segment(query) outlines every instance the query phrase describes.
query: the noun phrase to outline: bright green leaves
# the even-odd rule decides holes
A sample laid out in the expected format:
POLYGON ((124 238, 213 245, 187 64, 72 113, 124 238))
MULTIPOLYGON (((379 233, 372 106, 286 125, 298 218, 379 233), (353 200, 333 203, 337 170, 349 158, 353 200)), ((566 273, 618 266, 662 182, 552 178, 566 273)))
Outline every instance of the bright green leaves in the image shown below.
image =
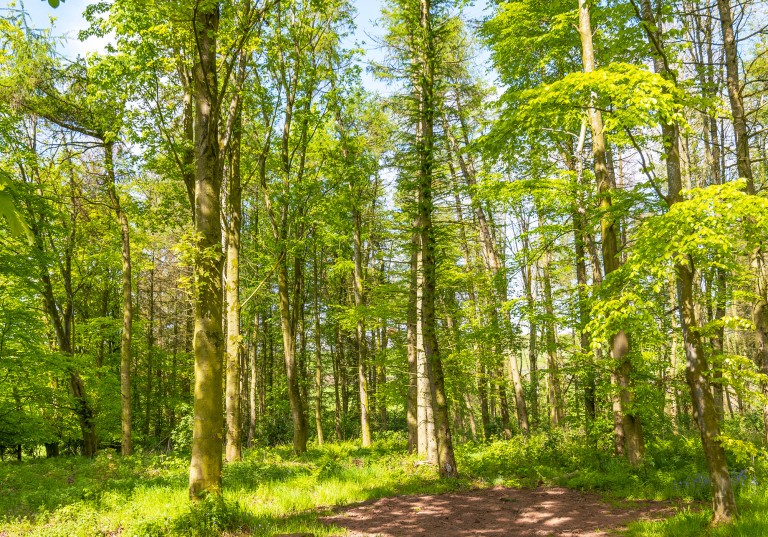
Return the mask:
POLYGON ((60 3, 66 1, 64 0, 48 0, 48 4, 54 9, 59 7, 60 3))
POLYGON ((535 129, 558 126, 564 129, 577 131, 590 105, 602 111, 605 130, 612 133, 614 142, 627 129, 657 125, 661 123, 685 123, 683 111, 688 97, 671 82, 641 67, 622 63, 614 63, 590 73, 574 72, 555 82, 521 92, 515 97, 519 104, 510 118, 522 128, 535 129))
MULTIPOLYGON (((691 265, 693 269, 703 272, 719 269, 726 271, 736 286, 750 278, 749 269, 744 262, 755 248, 768 241, 768 199, 760 196, 749 196, 743 190, 743 181, 691 190, 685 200, 676 204, 666 213, 650 217, 641 222, 637 229, 626 264, 606 278, 600 291, 601 299, 594 304, 589 329, 595 336, 595 344, 620 328, 640 334, 657 325, 656 316, 664 315, 657 304, 665 304, 663 297, 674 278, 674 265, 680 263, 691 265)), ((727 325, 732 328, 743 329, 750 327, 750 322, 734 317, 727 317, 696 329, 705 335, 712 333, 719 326, 727 325)))
POLYGON ((744 270, 739 257, 746 255, 755 247, 765 242, 768 237, 768 199, 758 196, 750 196, 743 192, 743 182, 732 182, 724 185, 695 189, 689 192, 689 198, 674 205, 668 213, 647 219, 639 228, 630 262, 638 273, 649 271, 657 272, 665 265, 677 262, 692 262, 695 268, 720 268, 731 271, 744 270))
POLYGON ((11 186, 11 179, 0 172, 0 218, 5 218, 12 235, 17 236, 25 236, 31 241, 31 233, 24 219, 17 209, 12 195, 11 186))
POLYGON ((578 19, 577 3, 569 0, 558 0, 546 2, 526 0, 501 3, 494 17, 486 22, 481 30, 486 41, 491 48, 494 61, 503 79, 514 87, 528 86, 551 80, 554 73, 570 71, 578 62, 571 53, 578 44, 578 36, 575 30, 575 25, 578 19))

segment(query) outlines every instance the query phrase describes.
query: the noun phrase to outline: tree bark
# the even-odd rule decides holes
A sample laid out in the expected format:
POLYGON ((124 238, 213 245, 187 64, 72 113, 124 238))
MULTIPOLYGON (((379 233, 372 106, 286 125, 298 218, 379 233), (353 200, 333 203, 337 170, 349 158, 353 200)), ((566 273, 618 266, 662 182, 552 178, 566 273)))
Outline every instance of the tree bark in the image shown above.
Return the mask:
POLYGON ((528 223, 521 219, 521 238, 523 254, 525 261, 521 271, 525 293, 527 313, 529 327, 528 342, 528 357, 529 361, 531 394, 530 400, 531 418, 531 427, 536 428, 539 424, 539 400, 538 389, 539 381, 537 359, 537 321, 535 311, 535 303, 533 291, 533 264, 530 254, 530 243, 528 237, 528 223))
MULTIPOLYGON (((592 149, 594 161, 594 171, 600 198, 602 247, 604 274, 607 276, 619 267, 616 218, 612 215, 612 205, 611 190, 615 186, 610 177, 607 165, 605 137, 601 112, 591 106, 588 110, 588 117, 592 133, 592 149)), ((623 428, 626 444, 626 454, 631 465, 638 466, 643 456, 643 446, 642 431, 639 418, 635 413, 632 404, 633 397, 631 387, 632 364, 629 352, 630 348, 629 337, 622 328, 610 340, 612 357, 616 365, 615 374, 619 390, 619 398, 623 428)), ((582 47, 583 72, 588 73, 595 71, 595 61, 589 5, 586 0, 579 0, 579 31, 582 47)))
POLYGON ((239 293, 240 289, 240 259, 242 214, 241 156, 242 117, 240 109, 239 98, 234 96, 231 113, 234 117, 230 132, 225 136, 230 140, 229 149, 230 164, 229 168, 228 211, 226 250, 226 292, 227 314, 226 371, 225 409, 226 413, 226 443, 225 458, 228 462, 241 460, 242 434, 241 424, 240 385, 241 379, 240 358, 241 344, 240 323, 241 309, 239 293))
MULTIPOLYGON (((737 43, 732 20, 730 0, 717 0, 720 15, 726 71, 726 80, 733 119, 734 134, 736 139, 737 169, 740 178, 746 179, 746 193, 752 195, 756 195, 749 145, 749 136, 747 128, 747 120, 740 86, 737 43)), ((766 284, 765 253, 762 247, 758 247, 751 255, 751 264, 754 271, 756 300, 752 303, 752 313, 755 330, 755 363, 763 373, 768 372, 768 284, 766 284)), ((764 437, 768 443, 768 400, 763 403, 764 437)), ((764 395, 768 395, 768 382, 761 382, 761 388, 764 395)))
POLYGON ((371 438, 369 412, 369 393, 367 374, 367 341, 364 320, 360 317, 362 313, 361 309, 364 304, 364 298, 362 256, 361 216, 356 204, 353 209, 353 246, 354 262, 353 285, 355 306, 357 310, 358 319, 356 327, 358 361, 357 362, 361 431, 361 443, 363 447, 371 447, 371 438))
POLYGON ((406 337, 407 343, 408 383, 406 407, 406 414, 408 433, 408 453, 422 453, 419 449, 419 433, 420 429, 418 415, 419 400, 418 393, 418 360, 416 346, 417 318, 416 320, 417 278, 416 236, 414 232, 411 247, 411 254, 409 276, 409 294, 407 310, 407 332, 406 337))
POLYGON ((557 359, 557 349, 555 315, 551 287, 550 254, 545 250, 542 261, 544 301, 545 313, 547 317, 545 324, 545 333, 548 363, 548 372, 547 376, 548 396, 550 403, 550 421, 553 427, 559 426, 564 418, 564 412, 562 400, 562 396, 557 359))
POLYGON ((148 279, 149 287, 147 291, 148 296, 147 311, 147 325, 146 338, 147 350, 146 354, 147 358, 147 366, 144 408, 143 435, 148 438, 150 434, 151 416, 153 405, 153 394, 154 378, 156 374, 156 369, 154 361, 155 355, 155 291, 154 287, 155 281, 154 276, 155 272, 154 263, 156 258, 153 250, 151 256, 152 263, 149 269, 149 275, 148 279))
POLYGON ((112 205, 120 224, 121 232, 122 262, 122 301, 123 321, 121 337, 121 353, 120 372, 121 394, 121 452, 124 457, 133 454, 132 431, 131 378, 131 356, 132 322, 133 313, 130 238, 130 228, 127 217, 121 206, 116 189, 116 179, 113 156, 114 147, 112 141, 104 144, 105 156, 105 165, 109 181, 107 188, 112 205))
POLYGON ((248 446, 253 447, 255 442, 257 421, 259 417, 259 384, 260 384, 258 348, 259 342, 259 314, 255 312, 254 317, 249 358, 250 375, 249 376, 249 417, 248 446))
MULTIPOLYGON (((686 356, 686 378, 692 398, 694 418, 698 425, 712 485, 713 507, 713 524, 727 523, 737 515, 736 504, 723 446, 719 438, 720 430, 712 393, 707 376, 708 367, 695 310, 694 293, 694 268, 691 260, 679 260, 674 263, 677 280, 677 295, 680 309, 679 314, 686 356)), ((667 203, 671 207, 682 200, 682 182, 679 152, 679 125, 665 122, 661 126, 667 160, 666 164, 668 183, 667 203)), ((675 75, 669 66, 664 45, 661 21, 655 19, 650 0, 641 0, 638 15, 641 19, 652 50, 655 72, 676 83, 675 75)))
POLYGON ((420 0, 420 28, 424 45, 420 53, 421 71, 419 75, 420 95, 419 120, 421 127, 421 139, 417 141, 419 160, 419 172, 417 182, 417 212, 416 229, 419 239, 419 247, 417 253, 418 279, 421 284, 417 286, 417 317, 421 322, 421 338, 417 338, 417 348, 423 352, 426 360, 431 394, 434 405, 439 471, 441 478, 458 477, 450 428, 448 403, 445 391, 443 368, 436 335, 435 304, 435 243, 432 216, 434 210, 432 187, 434 164, 434 118, 436 101, 434 92, 435 78, 434 63, 435 59, 434 34, 431 25, 431 0, 420 0))
POLYGON ((195 223, 197 258, 195 270, 195 320, 193 344, 195 361, 194 418, 190 478, 190 498, 198 501, 207 495, 221 495, 223 416, 222 370, 223 366, 224 342, 222 327, 221 250, 221 178, 219 174, 218 131, 217 102, 218 94, 216 36, 219 20, 219 4, 215 2, 199 6, 193 21, 194 32, 198 46, 193 73, 195 104, 195 223))
POLYGON ((317 439, 318 445, 322 446, 324 442, 324 437, 322 423, 322 397, 323 393, 322 378, 322 365, 321 332, 319 304, 319 285, 320 285, 318 264, 317 247, 316 242, 318 237, 315 237, 314 256, 313 270, 314 272, 314 283, 313 296, 314 300, 315 362, 315 374, 314 378, 315 386, 315 404, 314 408, 317 439))

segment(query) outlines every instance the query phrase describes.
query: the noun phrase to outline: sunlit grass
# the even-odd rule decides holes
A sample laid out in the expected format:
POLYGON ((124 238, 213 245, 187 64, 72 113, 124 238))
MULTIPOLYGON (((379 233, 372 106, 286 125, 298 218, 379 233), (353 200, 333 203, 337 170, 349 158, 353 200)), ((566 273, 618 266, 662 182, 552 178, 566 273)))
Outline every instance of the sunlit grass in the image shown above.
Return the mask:
MULTIPOLYGON (((79 458, 0 464, 0 535, 85 536, 110 534, 154 536, 183 534, 200 535, 195 512, 190 512, 187 489, 187 458, 182 456, 133 457, 125 459, 112 455, 100 454, 93 462, 79 458)), ((275 532, 310 531, 318 535, 330 535, 334 531, 318 522, 317 517, 333 507, 379 497, 420 492, 442 492, 470 486, 466 481, 446 483, 439 481, 433 468, 416 464, 416 459, 407 455, 401 445, 381 442, 366 451, 351 443, 315 448, 301 457, 294 457, 288 447, 248 450, 243 461, 226 465, 224 477, 224 498, 228 519, 215 523, 235 533, 270 535, 275 532)))
POLYGON ((379 441, 366 450, 351 442, 314 447, 298 458, 286 446, 247 450, 243 460, 224 467, 224 503, 208 502, 191 509, 187 491, 188 457, 179 455, 120 457, 103 453, 94 460, 67 458, 0 464, 0 535, 65 536, 121 535, 126 536, 207 535, 266 535, 307 532, 322 536, 344 533, 340 528, 326 527, 317 519, 335 507, 387 496, 422 493, 438 493, 494 485, 521 487, 560 485, 599 492, 609 501, 620 503, 626 499, 673 499, 682 507, 678 514, 665 521, 634 523, 628 530, 629 537, 660 537, 705 535, 715 537, 768 535, 768 500, 765 486, 753 480, 739 490, 740 520, 724 528, 708 529, 707 487, 698 482, 704 466, 695 444, 682 438, 669 443, 659 442, 649 447, 646 464, 636 470, 606 454, 597 456, 580 439, 559 433, 539 434, 526 438, 457 446, 457 455, 462 477, 452 481, 439 481, 435 469, 407 454, 401 437, 379 441))

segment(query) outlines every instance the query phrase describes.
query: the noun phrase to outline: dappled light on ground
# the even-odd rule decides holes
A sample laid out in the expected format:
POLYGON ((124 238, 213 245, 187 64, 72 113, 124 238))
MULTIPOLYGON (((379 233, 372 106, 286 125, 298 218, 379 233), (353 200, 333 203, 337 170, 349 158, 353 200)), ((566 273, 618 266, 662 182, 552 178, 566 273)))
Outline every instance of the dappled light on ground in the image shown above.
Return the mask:
POLYGON ((618 507, 602 501, 597 495, 560 488, 541 488, 533 490, 498 488, 459 493, 393 497, 365 503, 322 520, 327 523, 346 528, 355 536, 379 535, 383 537, 405 537, 415 535, 450 537, 479 536, 505 536, 534 537, 555 535, 584 537, 606 535, 606 531, 624 526, 635 520, 669 516, 674 510, 669 502, 634 502, 618 507))

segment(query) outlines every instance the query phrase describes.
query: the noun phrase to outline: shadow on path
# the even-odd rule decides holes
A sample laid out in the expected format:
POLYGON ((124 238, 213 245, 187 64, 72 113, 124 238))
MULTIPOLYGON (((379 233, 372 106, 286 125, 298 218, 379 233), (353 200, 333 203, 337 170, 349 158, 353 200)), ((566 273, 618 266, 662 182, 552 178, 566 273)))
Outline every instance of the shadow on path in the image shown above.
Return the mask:
POLYGON ((669 516, 675 511, 669 502, 633 502, 627 507, 617 507, 600 500, 598 495, 561 488, 518 489, 494 488, 461 493, 391 497, 365 503, 331 516, 321 518, 322 522, 349 529, 352 535, 358 537, 373 535, 385 537, 405 537, 417 535, 448 537, 483 536, 510 536, 523 537, 566 536, 593 537, 606 535, 605 531, 624 526, 635 520, 669 516))

